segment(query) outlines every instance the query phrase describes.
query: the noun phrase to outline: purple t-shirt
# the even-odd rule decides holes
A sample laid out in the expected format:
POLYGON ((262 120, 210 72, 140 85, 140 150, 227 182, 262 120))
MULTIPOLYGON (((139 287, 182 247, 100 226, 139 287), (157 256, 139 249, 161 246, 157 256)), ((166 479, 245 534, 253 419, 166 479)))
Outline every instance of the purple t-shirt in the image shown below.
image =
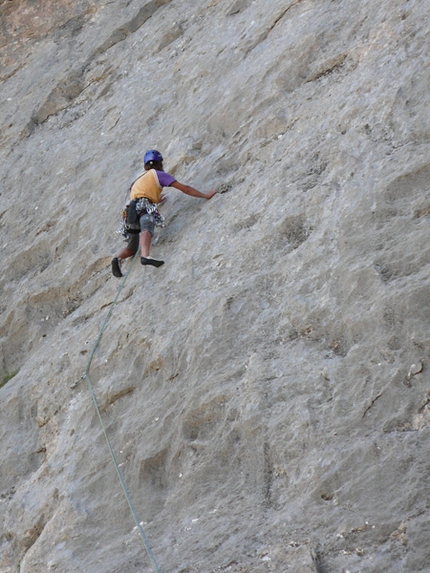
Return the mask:
POLYGON ((159 182, 162 187, 167 187, 171 185, 171 184, 177 180, 174 177, 169 174, 162 171, 160 171, 156 170, 159 182))

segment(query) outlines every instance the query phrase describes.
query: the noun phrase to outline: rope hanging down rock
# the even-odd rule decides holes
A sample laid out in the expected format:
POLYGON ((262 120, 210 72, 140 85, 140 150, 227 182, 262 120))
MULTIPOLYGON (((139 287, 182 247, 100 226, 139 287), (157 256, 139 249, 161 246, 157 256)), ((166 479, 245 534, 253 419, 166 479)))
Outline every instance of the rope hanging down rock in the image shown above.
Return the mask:
POLYGON ((95 395, 89 377, 89 372, 94 354, 97 348, 104 331, 110 318, 115 305, 137 258, 140 251, 138 250, 134 257, 130 266, 119 288, 115 298, 112 303, 101 328, 95 343, 90 354, 85 373, 83 376, 86 380, 93 404, 99 420, 112 459, 120 482, 127 501, 139 532, 142 538, 147 552, 152 562, 157 573, 161 573, 143 529, 127 489, 125 482, 118 464, 104 425, 95 395))

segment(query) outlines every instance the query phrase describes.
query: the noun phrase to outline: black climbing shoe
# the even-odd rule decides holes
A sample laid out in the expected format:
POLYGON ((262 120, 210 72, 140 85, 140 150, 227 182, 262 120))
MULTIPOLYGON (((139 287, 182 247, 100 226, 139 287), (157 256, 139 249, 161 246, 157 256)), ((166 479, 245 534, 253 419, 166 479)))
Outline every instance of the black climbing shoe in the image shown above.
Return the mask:
POLYGON ((118 258, 116 258, 116 257, 112 259, 112 264, 111 262, 112 268, 112 272, 115 277, 119 278, 123 277, 120 266, 120 262, 118 258))
POLYGON ((164 261, 154 259, 150 257, 141 257, 141 264, 144 265, 151 265, 157 267, 159 267, 164 264, 164 261))

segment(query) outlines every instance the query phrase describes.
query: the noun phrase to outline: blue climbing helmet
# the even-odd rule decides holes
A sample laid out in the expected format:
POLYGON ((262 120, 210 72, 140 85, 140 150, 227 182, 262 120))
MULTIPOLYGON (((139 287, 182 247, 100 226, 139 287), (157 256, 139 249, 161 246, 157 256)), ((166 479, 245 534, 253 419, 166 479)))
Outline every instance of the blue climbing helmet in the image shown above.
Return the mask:
POLYGON ((153 163, 159 163, 163 162, 163 158, 160 152, 156 150, 150 150, 145 153, 144 158, 144 165, 145 165, 152 162, 153 163))

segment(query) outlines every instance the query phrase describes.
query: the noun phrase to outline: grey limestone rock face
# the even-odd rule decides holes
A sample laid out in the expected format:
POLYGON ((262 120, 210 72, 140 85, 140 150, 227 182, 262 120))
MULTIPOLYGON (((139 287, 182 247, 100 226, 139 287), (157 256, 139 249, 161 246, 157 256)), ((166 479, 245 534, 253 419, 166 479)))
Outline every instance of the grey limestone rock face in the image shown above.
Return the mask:
POLYGON ((176 0, 48 1, 11 0, 0 2, 1 317, 0 456, 0 573, 134 573, 154 570, 123 492, 83 375, 92 357, 89 377, 105 428, 134 507, 162 573, 223 572, 365 573, 429 571, 430 377, 430 121, 428 111, 430 5, 424 0, 289 0, 176 0), (144 150, 161 149, 168 173, 198 189, 225 191, 204 202, 169 188, 163 211, 168 226, 157 231, 150 254, 166 261, 158 270, 127 261, 125 285, 111 275, 110 262, 123 244, 116 232, 129 185, 141 171, 144 150))

